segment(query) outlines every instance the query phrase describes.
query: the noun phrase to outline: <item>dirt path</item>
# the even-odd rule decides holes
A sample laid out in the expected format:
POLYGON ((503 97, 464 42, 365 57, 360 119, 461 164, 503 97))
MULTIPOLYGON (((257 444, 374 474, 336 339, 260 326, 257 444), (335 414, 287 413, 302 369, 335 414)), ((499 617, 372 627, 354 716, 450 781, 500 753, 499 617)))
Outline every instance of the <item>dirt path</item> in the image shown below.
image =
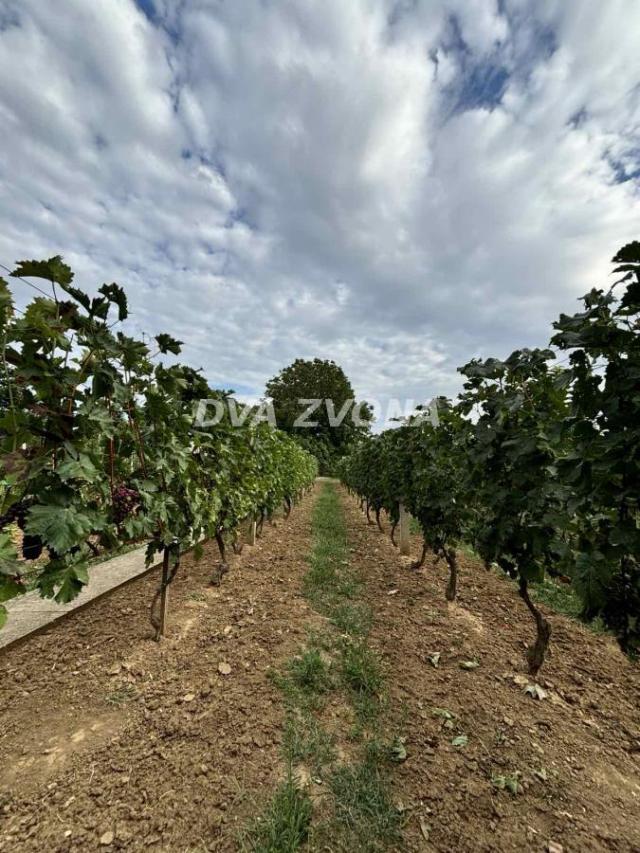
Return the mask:
POLYGON ((256 794, 276 783, 281 773, 282 709, 279 694, 266 675, 270 667, 288 656, 299 641, 308 606, 299 593, 309 542, 309 512, 315 498, 311 495, 275 528, 267 526, 257 545, 232 558, 232 569, 218 589, 207 584, 219 556, 212 545, 198 564, 188 557, 171 589, 170 637, 158 645, 152 640, 146 612, 158 579, 149 576, 134 582, 10 651, 0 659, 3 674, 0 691, 2 777, 0 784, 0 851, 60 851, 104 849, 235 850, 242 819, 256 809, 256 794))
MULTIPOLYGON (((444 598, 447 576, 445 568, 428 560, 424 569, 413 573, 387 537, 368 524, 353 499, 344 499, 353 548, 352 560, 367 579, 369 601, 376 615, 371 640, 386 662, 392 712, 407 739, 408 760, 395 773, 396 791, 406 811, 405 836, 410 849, 447 851, 548 850, 550 841, 561 845, 565 851, 640 851, 640 670, 624 657, 609 637, 597 636, 570 619, 552 613, 552 654, 537 680, 547 693, 542 702, 525 694, 524 642, 532 638, 532 623, 512 584, 471 560, 461 558, 458 602, 448 606, 444 598), (519 793, 515 795, 491 783, 518 774, 519 793), (460 735, 467 735, 467 745, 456 747, 451 742, 460 735), (464 670, 459 665, 467 660, 480 663, 476 669, 464 670), (437 669, 428 659, 440 652, 437 669)), ((420 541, 413 537, 414 558, 418 556, 420 541)))
MULTIPOLYGON (((152 642, 146 612, 158 578, 143 577, 0 656, 0 851, 81 851, 105 849, 187 851, 238 850, 238 830, 257 814, 283 777, 284 705, 268 673, 297 653, 315 616, 301 591, 310 547, 310 513, 315 497, 310 494, 288 519, 268 528, 255 548, 245 548, 218 589, 207 584, 218 553, 209 545, 200 564, 188 559, 171 592, 170 637, 159 645, 152 642)), ((388 734, 405 736, 408 759, 391 770, 392 795, 403 816, 403 834, 409 850, 465 851, 546 850, 583 851, 640 851, 640 674, 608 638, 596 636, 564 617, 553 614, 552 654, 539 679, 547 697, 540 701, 524 693, 523 641, 531 639, 530 620, 510 583, 462 557, 459 602, 448 607, 444 599, 445 569, 431 564, 416 574, 381 532, 367 524, 355 502, 343 494, 352 564, 365 582, 361 594, 374 613, 370 642, 384 661, 388 694, 388 734), (517 779, 519 793, 497 788, 517 779), (478 668, 462 670, 463 661, 478 662, 478 668), (428 659, 440 653, 437 669, 428 659), (465 734, 465 746, 451 743, 465 734)))

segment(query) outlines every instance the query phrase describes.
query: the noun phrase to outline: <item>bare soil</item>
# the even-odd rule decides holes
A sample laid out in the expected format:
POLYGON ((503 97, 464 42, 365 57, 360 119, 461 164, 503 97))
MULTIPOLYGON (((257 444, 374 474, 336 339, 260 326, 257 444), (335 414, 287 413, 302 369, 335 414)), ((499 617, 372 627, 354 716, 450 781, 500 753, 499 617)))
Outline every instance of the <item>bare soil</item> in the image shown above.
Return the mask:
MULTIPOLYGON (((213 544, 199 563, 188 557, 171 589, 169 637, 154 644, 147 614, 158 576, 140 578, 0 656, 0 851, 166 850, 181 851, 238 850, 240 828, 258 812, 282 778, 283 701, 268 674, 298 650, 316 617, 300 592, 310 549, 311 495, 276 527, 265 526, 262 540, 229 559, 233 567, 219 588, 208 585, 219 558, 213 544)), ((533 637, 532 621, 511 583, 461 556, 458 602, 445 603, 446 569, 428 560, 423 570, 413 572, 385 535, 366 522, 355 501, 343 495, 353 562, 365 583, 362 596, 373 608, 374 624, 370 640, 384 661, 389 699, 388 734, 406 736, 407 760, 391 771, 392 796, 404 815, 404 836, 409 850, 466 851, 538 850, 565 851, 640 851, 640 672, 608 637, 598 636, 565 617, 550 613, 552 654, 537 679, 546 696, 540 700, 525 693, 524 643, 533 637), (518 778, 519 793, 498 789, 499 777, 518 778), (464 733, 468 743, 457 747, 450 742, 464 733), (477 669, 461 669, 463 661, 476 661, 477 669), (440 652, 437 668, 428 658, 440 652)))
MULTIPOLYGON (((406 817, 404 833, 410 850, 466 851, 555 850, 554 843, 569 851, 640 851, 640 668, 628 661, 610 636, 597 636, 575 621, 542 608, 552 623, 551 652, 537 679, 546 696, 540 700, 524 692, 536 680, 527 676, 524 646, 535 638, 534 624, 514 585, 504 577, 486 571, 480 562, 461 555, 457 602, 449 604, 444 600, 448 574, 445 564, 429 558, 419 572, 410 570, 410 559, 400 557, 387 536, 368 523, 354 500, 345 501, 354 559, 367 581, 368 599, 376 614, 371 641, 386 662, 390 702, 398 730, 405 734, 408 757, 395 774, 395 790, 406 817), (517 774, 519 790, 515 795, 490 780, 517 774), (454 747, 452 740, 463 733, 469 739, 465 747, 454 747), (433 710, 442 708, 454 715, 449 723, 433 710), (460 664, 470 661, 480 664, 466 671, 460 664), (437 668, 428 659, 440 652, 437 668)), ((419 556, 421 540, 416 535, 412 540, 413 560, 419 556)))
POLYGON ((299 592, 310 540, 310 512, 314 498, 311 494, 275 527, 265 524, 263 537, 240 555, 227 555, 232 568, 217 588, 208 583, 220 560, 214 543, 208 545, 200 562, 187 555, 170 591, 169 636, 158 644, 153 641, 147 611, 159 579, 155 574, 133 582, 0 655, 0 764, 0 851, 72 851, 104 849, 193 851, 238 849, 238 830, 280 780, 283 710, 280 694, 267 675, 270 668, 291 655, 303 638, 309 607, 299 592))

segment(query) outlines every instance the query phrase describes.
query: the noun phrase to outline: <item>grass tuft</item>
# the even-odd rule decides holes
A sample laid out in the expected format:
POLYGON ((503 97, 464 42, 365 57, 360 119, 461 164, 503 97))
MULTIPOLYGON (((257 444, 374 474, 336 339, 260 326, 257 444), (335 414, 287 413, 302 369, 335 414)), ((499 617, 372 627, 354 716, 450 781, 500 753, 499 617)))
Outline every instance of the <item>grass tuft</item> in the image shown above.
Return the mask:
POLYGON ((400 830, 401 817, 389 798, 386 780, 378 760, 372 756, 367 756, 364 761, 354 765, 345 765, 338 768, 328 782, 335 800, 335 813, 334 820, 341 835, 349 835, 355 850, 363 851, 375 851, 382 850, 392 844, 399 844, 401 839, 400 830))
POLYGON ((353 636, 366 636, 371 628, 371 611, 365 604, 348 602, 337 603, 330 616, 331 621, 341 633, 353 636))
POLYGON ((325 731, 317 720, 310 714, 303 713, 298 716, 289 716, 285 729, 284 738, 284 750, 289 761, 293 763, 302 763, 308 766, 315 775, 321 776, 325 768, 333 763, 336 757, 335 748, 335 738, 325 731))
POLYGON ((382 688, 383 678, 378 658, 364 640, 360 640, 354 643, 347 642, 342 645, 342 675, 347 686, 357 694, 372 696, 377 695, 382 688))
POLYGON ((304 845, 308 837, 312 813, 312 804, 307 794, 298 788, 290 775, 277 789, 264 815, 255 821, 248 831, 243 847, 255 853, 293 853, 304 845))
POLYGON ((287 671, 294 685, 304 692, 321 694, 327 691, 331 686, 331 680, 329 666, 324 660, 320 651, 316 647, 305 651, 300 655, 295 657, 288 663, 287 671))

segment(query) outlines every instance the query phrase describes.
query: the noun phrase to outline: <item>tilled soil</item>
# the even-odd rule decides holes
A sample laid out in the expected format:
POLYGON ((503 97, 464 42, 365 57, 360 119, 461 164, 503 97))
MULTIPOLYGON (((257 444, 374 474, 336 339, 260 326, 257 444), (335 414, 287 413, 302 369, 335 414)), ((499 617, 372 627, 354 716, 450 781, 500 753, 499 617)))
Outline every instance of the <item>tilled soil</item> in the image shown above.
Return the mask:
MULTIPOLYGON (((551 653, 536 681, 547 694, 540 700, 524 692, 533 679, 527 677, 523 645, 534 638, 533 622, 511 581, 485 570, 478 561, 461 557, 458 602, 448 605, 444 596, 448 575, 445 565, 428 559, 423 570, 411 571, 409 559, 400 557, 387 536, 368 524, 355 501, 346 498, 345 505, 353 550, 352 559, 366 580, 369 602, 376 613, 371 642, 385 660, 391 708, 398 729, 406 738, 408 757, 395 774, 395 792, 405 813, 405 836, 410 850, 466 851, 515 850, 566 851, 640 851, 640 668, 627 660, 610 637, 598 636, 571 619, 546 611, 552 624, 551 653), (517 795, 497 788, 498 778, 519 773, 517 795), (468 737, 466 746, 453 746, 452 741, 461 734, 468 737), (479 667, 466 670, 459 665, 470 660, 479 667), (436 668, 428 659, 440 652, 436 668), (442 710, 454 716, 447 722, 442 710)), ((420 539, 413 537, 413 559, 420 554, 420 539)))
POLYGON ((310 511, 315 497, 310 495, 275 527, 265 525, 263 539, 230 558, 231 570, 218 588, 208 582, 219 561, 215 545, 208 545, 199 563, 187 556, 171 588, 168 638, 156 644, 148 620, 148 607, 158 582, 158 575, 145 576, 58 623, 0 657, 3 675, 0 687, 1 734, 0 841, 1 851, 71 851, 104 849, 192 851, 237 849, 239 829, 281 779, 282 702, 267 673, 301 644, 309 609, 300 592, 310 542, 310 511))
MULTIPOLYGON (((171 589, 169 637, 158 644, 153 642, 146 612, 157 583, 155 574, 131 583, 0 656, 0 763, 0 851, 166 850, 180 851, 238 850, 240 828, 259 811, 282 778, 283 701, 268 674, 298 650, 316 619, 300 591, 310 549, 311 495, 276 527, 267 527, 257 545, 232 558, 232 569, 217 588, 207 583, 219 560, 213 545, 198 564, 188 557, 171 589)), ((569 619, 552 613, 552 653, 537 680, 546 698, 528 696, 523 643, 532 639, 532 622, 512 584, 462 556, 458 602, 445 603, 446 568, 429 562, 418 573, 344 494, 352 561, 364 581, 362 596, 373 608, 374 622, 370 642, 383 658, 389 696, 388 735, 406 737, 407 760, 391 770, 392 797, 403 813, 407 848, 420 851, 591 850, 640 851, 640 671, 625 659, 610 638, 595 635, 569 619), (498 789, 499 778, 518 778, 519 793, 498 789), (462 670, 463 661, 478 661, 478 668, 462 670), (464 746, 451 744, 461 734, 469 738, 464 746), (437 668, 428 658, 440 652, 437 668)))

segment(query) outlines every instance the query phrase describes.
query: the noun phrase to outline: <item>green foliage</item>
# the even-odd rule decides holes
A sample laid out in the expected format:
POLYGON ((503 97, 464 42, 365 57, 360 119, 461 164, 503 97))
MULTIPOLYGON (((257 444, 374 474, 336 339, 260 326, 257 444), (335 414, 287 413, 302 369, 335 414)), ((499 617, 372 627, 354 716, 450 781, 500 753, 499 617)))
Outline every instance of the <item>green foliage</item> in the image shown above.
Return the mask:
POLYGON ((11 275, 22 277, 33 277, 45 279, 51 282, 57 283, 64 287, 70 285, 74 275, 70 268, 63 262, 61 256, 55 256, 47 260, 32 260, 19 262, 16 269, 11 275))
POLYGON ((640 649, 640 517, 638 504, 640 492, 640 243, 636 241, 622 248, 613 259, 616 273, 624 274, 609 291, 593 290, 583 298, 584 310, 571 316, 562 315, 554 325, 557 332, 551 343, 570 353, 571 413, 565 424, 566 442, 569 448, 560 461, 560 474, 571 487, 571 509, 573 514, 574 582, 589 616, 600 615, 606 624, 617 632, 624 649, 631 651, 640 649), (621 284, 625 286, 621 294, 617 289, 621 284))
POLYGON ((289 714, 286 723, 283 745, 286 758, 290 763, 305 763, 317 776, 324 773, 325 768, 336 760, 335 736, 325 731, 320 723, 307 708, 299 705, 289 714))
POLYGON ((473 360, 460 369, 465 378, 464 391, 455 405, 440 399, 438 428, 415 416, 396 429, 362 441, 340 465, 341 479, 377 514, 383 509, 396 524, 401 501, 418 521, 427 546, 450 563, 451 577, 448 593, 455 591, 455 545, 466 540, 487 565, 497 563, 509 576, 518 580, 520 594, 535 620, 538 639, 528 655, 532 673, 541 665, 551 629, 529 596, 529 583, 542 583, 546 572, 568 575, 586 618, 598 617, 617 634, 623 649, 633 652, 640 647, 640 341, 640 242, 625 245, 613 260, 621 277, 609 291, 593 290, 583 298, 585 310, 572 316, 560 315, 551 345, 569 352, 569 368, 553 367, 554 350, 518 350, 505 359, 473 360))
MULTIPOLYGON (((233 426, 227 411, 219 425, 208 430, 195 427, 194 408, 200 399, 227 399, 228 393, 211 390, 201 373, 181 364, 165 365, 145 344, 113 328, 128 316, 127 296, 116 283, 101 285, 95 298, 72 286, 73 273, 59 256, 45 261, 23 261, 13 275, 38 277, 50 281, 51 295, 34 298, 22 316, 15 314, 7 282, 0 281, 0 397, 3 403, 0 419, 0 530, 17 519, 33 550, 48 553, 35 570, 35 585, 42 595, 66 601, 75 596, 87 581, 87 563, 98 548, 113 549, 133 541, 149 539, 148 560, 168 547, 175 561, 181 550, 226 531, 234 531, 243 520, 272 514, 283 502, 289 507, 314 479, 318 468, 314 458, 288 436, 264 423, 233 426)), ((20 578, 23 565, 9 541, 0 543, 0 602, 26 590, 20 578)), ((179 354, 180 342, 163 333, 155 337, 161 354, 179 354)))
POLYGON ((336 626, 340 633, 356 636, 362 636, 367 635, 371 627, 372 618, 370 609, 366 604, 359 602, 354 603, 348 602, 336 603, 332 609, 331 618, 332 623, 336 626))
POLYGON ((518 772, 511 774, 493 775, 491 779, 492 785, 499 790, 506 790, 515 796, 520 791, 519 776, 520 774, 518 772))
POLYGON ((349 568, 345 523, 336 492, 332 484, 326 484, 319 496, 314 509, 313 525, 314 529, 314 545, 310 558, 310 567, 304 579, 304 592, 319 611, 326 615, 331 616, 338 605, 344 603, 344 599, 353 597, 357 589, 357 582, 349 568))
POLYGON ((536 600, 543 602, 556 612, 562 613, 576 619, 580 618, 582 611, 582 602, 575 592, 575 588, 570 585, 564 585, 546 577, 544 580, 531 586, 532 597, 536 600))
POLYGON ((447 596, 455 597, 456 547, 463 535, 469 514, 468 495, 469 487, 466 451, 469 439, 469 425, 447 399, 441 397, 437 402, 439 425, 434 425, 430 419, 419 413, 401 426, 365 440, 342 464, 341 473, 344 482, 358 493, 376 513, 385 510, 393 522, 397 522, 401 501, 419 524, 426 546, 449 563, 452 572, 447 596))
POLYGON ((560 427, 567 414, 566 384, 563 375, 549 368, 554 355, 551 350, 523 350, 514 352, 505 360, 472 361, 460 370, 466 378, 461 404, 465 412, 474 412, 477 418, 468 450, 468 462, 472 486, 469 496, 475 511, 470 533, 473 546, 487 564, 495 562, 512 577, 518 579, 520 593, 535 619, 537 630, 536 642, 528 654, 531 674, 542 666, 551 628, 530 599, 528 592, 529 581, 542 581, 546 567, 559 561, 565 548, 561 536, 561 526, 568 492, 556 474, 557 453, 561 447, 560 427))
POLYGON ((515 351, 505 362, 492 359, 482 362, 475 360, 460 369, 466 378, 463 405, 465 411, 475 410, 477 419, 468 454, 473 486, 473 499, 476 509, 473 527, 473 547, 485 561, 496 563, 513 577, 519 576, 527 581, 542 580, 545 567, 557 559, 559 550, 558 527, 565 491, 555 475, 556 451, 560 424, 567 413, 566 389, 548 365, 554 354, 547 350, 515 351))
POLYGON ((278 427, 295 436, 302 446, 317 456, 322 474, 334 474, 337 460, 345 453, 356 437, 368 431, 368 425, 356 425, 352 416, 354 408, 362 421, 369 422, 373 415, 367 403, 357 404, 351 384, 341 367, 332 361, 317 359, 310 360, 297 359, 267 383, 266 394, 273 402, 278 427), (314 400, 322 401, 321 405, 300 421, 309 403, 314 400), (340 420, 341 413, 345 415, 338 424, 331 425, 331 417, 340 420), (329 400, 329 411, 325 402, 329 400))
POLYGON ((308 430, 304 429, 291 432, 291 434, 299 445, 313 455, 317 459, 319 474, 323 476, 335 476, 340 460, 344 454, 344 448, 336 446, 324 436, 317 436, 310 434, 308 430))

